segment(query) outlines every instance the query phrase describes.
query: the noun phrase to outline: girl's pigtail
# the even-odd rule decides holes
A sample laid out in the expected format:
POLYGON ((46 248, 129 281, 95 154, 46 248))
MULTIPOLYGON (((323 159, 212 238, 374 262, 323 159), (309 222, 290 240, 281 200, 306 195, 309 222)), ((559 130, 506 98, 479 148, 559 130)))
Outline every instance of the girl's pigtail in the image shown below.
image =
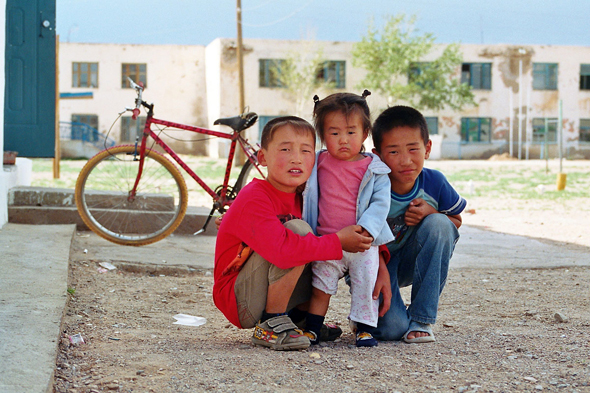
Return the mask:
POLYGON ((370 95, 371 95, 371 92, 369 90, 365 89, 362 94, 362 97, 365 98, 370 95))
POLYGON ((315 109, 320 101, 319 97, 317 96, 319 95, 314 95, 313 97, 314 105, 314 109, 315 109))

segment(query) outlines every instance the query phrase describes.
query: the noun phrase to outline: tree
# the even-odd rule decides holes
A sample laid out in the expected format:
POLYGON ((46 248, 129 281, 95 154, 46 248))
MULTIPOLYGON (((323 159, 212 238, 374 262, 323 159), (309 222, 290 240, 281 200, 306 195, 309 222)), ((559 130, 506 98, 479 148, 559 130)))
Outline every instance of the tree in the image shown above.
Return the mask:
POLYGON ((476 105, 470 86, 460 81, 459 68, 462 62, 462 56, 458 43, 446 46, 439 57, 431 61, 423 60, 433 51, 435 38, 431 33, 417 35, 413 27, 416 17, 412 17, 407 20, 404 14, 393 17, 388 15, 382 31, 378 31, 371 21, 366 35, 361 41, 353 46, 353 65, 366 69, 367 73, 358 88, 366 88, 387 96, 390 106, 394 101, 402 100, 419 109, 428 109, 439 110, 447 106, 458 111, 466 105, 476 105))
POLYGON ((315 94, 322 95, 322 93, 334 87, 334 83, 321 77, 320 74, 326 62, 323 54, 323 50, 319 49, 314 52, 310 50, 303 50, 295 52, 291 52, 275 71, 278 73, 277 78, 288 96, 293 99, 295 106, 295 115, 302 117, 310 117, 313 104, 313 97, 315 94))

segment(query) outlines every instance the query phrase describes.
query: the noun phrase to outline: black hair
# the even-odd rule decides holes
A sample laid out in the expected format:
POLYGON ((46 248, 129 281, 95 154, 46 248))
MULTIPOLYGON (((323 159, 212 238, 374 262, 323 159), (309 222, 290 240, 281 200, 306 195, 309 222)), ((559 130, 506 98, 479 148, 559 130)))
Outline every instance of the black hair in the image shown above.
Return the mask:
POLYGON ((315 145, 316 137, 316 133, 314 127, 307 121, 301 118, 294 116, 284 116, 271 119, 264 127, 261 134, 261 148, 267 149, 272 139, 274 134, 278 128, 288 125, 292 126, 295 130, 300 131, 309 132, 311 135, 315 145))
POLYGON ((314 109, 313 114, 314 122, 320 141, 324 144, 324 122, 328 114, 334 112, 341 112, 347 117, 352 113, 358 113, 361 117, 363 129, 367 136, 370 134, 371 127, 370 110, 366 101, 366 97, 372 93, 365 89, 361 95, 350 93, 336 93, 328 96, 321 101, 317 95, 313 96, 314 102, 314 109))
POLYGON ((429 134, 426 121, 423 115, 417 110, 411 107, 398 105, 388 108, 380 114, 373 124, 372 135, 373 143, 376 150, 380 152, 384 134, 398 127, 405 127, 418 128, 425 145, 429 142, 429 134))

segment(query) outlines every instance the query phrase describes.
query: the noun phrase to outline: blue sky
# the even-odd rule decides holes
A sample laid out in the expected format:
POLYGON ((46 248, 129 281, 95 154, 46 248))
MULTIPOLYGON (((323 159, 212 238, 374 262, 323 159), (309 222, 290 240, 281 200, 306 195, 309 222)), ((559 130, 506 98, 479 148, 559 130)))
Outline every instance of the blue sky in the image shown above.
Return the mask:
MULTIPOLYGON (((422 32, 434 33, 439 43, 462 42, 460 43, 575 45, 590 46, 590 28, 587 23, 590 12, 590 0, 365 0, 242 0, 244 38, 289 39, 311 38, 317 40, 344 41, 358 41, 366 31, 369 20, 373 18, 376 25, 382 24, 384 15, 404 14, 417 16, 416 27, 422 32)), ((62 42, 206 45, 216 38, 232 38, 236 36, 236 0, 57 0, 57 31, 62 42)))

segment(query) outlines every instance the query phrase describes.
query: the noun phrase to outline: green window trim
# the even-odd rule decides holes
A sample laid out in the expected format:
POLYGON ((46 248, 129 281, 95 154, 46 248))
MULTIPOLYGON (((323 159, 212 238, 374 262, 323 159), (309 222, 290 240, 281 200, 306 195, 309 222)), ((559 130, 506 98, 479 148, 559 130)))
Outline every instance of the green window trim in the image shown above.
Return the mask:
POLYGON ((579 142, 590 142, 590 119, 580 119, 579 134, 579 139, 578 137, 579 142))
POLYGON ((557 118, 533 118, 532 123, 532 142, 536 143, 543 142, 557 142, 557 118), (546 130, 546 120, 547 122, 547 133, 546 130))
POLYGON ((425 117, 429 133, 429 135, 436 135, 439 133, 438 128, 438 117, 425 117))
POLYGON ((590 64, 581 64, 580 67, 580 90, 590 90, 590 64))
POLYGON ((557 90, 558 84, 558 63, 533 63, 533 90, 557 90))
POLYGON ((317 77, 318 80, 328 83, 333 83, 335 88, 346 88, 346 61, 339 61, 331 60, 325 62, 318 72, 317 77))
POLYGON ((286 60, 283 59, 259 59, 259 87, 285 87, 281 80, 281 68, 286 60))
POLYGON ((461 71, 461 82, 469 84, 474 90, 491 90, 491 63, 463 63, 461 71))
POLYGON ((466 143, 473 142, 491 142, 491 118, 465 117, 461 119, 461 140, 466 143))

